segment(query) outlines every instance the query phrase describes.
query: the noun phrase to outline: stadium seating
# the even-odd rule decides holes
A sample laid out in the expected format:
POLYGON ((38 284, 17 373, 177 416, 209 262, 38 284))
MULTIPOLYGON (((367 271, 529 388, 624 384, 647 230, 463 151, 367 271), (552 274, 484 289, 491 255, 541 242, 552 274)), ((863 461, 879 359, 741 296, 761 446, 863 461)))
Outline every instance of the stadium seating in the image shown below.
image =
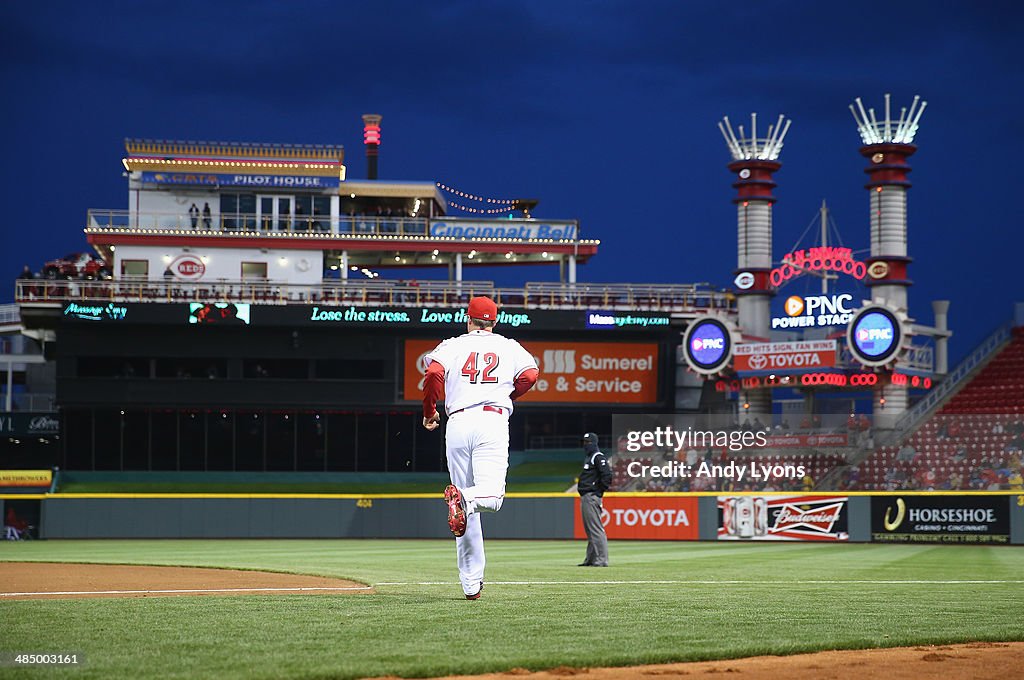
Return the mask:
POLYGON ((1024 327, 1013 330, 1010 343, 994 357, 935 414, 899 446, 882 447, 861 463, 848 477, 848 488, 870 490, 917 488, 979 489, 1019 487, 1021 449, 1024 442, 1024 327))

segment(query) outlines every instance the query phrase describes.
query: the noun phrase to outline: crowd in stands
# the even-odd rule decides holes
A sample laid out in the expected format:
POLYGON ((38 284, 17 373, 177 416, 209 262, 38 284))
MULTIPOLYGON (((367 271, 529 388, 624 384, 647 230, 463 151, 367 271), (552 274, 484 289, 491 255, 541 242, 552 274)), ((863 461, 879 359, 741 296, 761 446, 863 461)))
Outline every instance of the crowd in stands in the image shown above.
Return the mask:
POLYGON ((850 471, 847 479, 840 483, 840 489, 863 490, 1022 490, 1022 458, 1024 454, 1024 417, 1012 414, 937 415, 900 445, 884 447, 850 471))
POLYGON ((883 447, 850 471, 840 488, 862 490, 1022 490, 1022 457, 1024 453, 1024 326, 1013 329, 1010 341, 933 416, 900 445, 883 447))

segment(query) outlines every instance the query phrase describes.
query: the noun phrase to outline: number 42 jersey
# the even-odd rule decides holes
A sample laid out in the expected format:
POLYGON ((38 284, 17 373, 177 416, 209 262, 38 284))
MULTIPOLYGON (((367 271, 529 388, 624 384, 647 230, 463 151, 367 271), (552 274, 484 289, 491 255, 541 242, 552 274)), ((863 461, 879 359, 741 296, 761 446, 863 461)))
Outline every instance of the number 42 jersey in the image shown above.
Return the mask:
POLYGON ((527 369, 537 370, 537 364, 533 356, 515 340, 484 330, 474 330, 463 335, 443 341, 425 357, 426 368, 434 361, 444 367, 445 410, 449 414, 474 406, 491 405, 512 410, 511 395, 515 388, 516 379, 527 369))

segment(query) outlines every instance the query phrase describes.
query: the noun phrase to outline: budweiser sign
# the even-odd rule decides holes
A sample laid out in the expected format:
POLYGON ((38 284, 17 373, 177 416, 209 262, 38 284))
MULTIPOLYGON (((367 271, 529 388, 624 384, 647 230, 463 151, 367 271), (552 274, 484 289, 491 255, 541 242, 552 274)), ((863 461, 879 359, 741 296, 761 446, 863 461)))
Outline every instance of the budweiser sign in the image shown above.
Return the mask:
POLYGON ((849 537, 847 525, 848 497, 810 495, 783 495, 779 496, 756 496, 718 497, 719 521, 718 540, 750 540, 773 541, 794 540, 817 541, 848 541, 849 537))
POLYGON ((736 346, 734 354, 734 368, 737 372, 750 371, 790 371, 802 369, 817 369, 836 366, 836 340, 816 340, 812 341, 765 343, 741 344, 736 346))

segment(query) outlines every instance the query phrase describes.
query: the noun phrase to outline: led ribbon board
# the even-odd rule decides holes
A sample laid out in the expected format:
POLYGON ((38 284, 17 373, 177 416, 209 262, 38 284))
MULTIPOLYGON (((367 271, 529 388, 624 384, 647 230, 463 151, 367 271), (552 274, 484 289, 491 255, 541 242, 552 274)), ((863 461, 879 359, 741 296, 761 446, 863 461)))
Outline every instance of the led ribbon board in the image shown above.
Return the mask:
POLYGON ((694 371, 703 374, 713 374, 725 367, 732 358, 733 345, 730 332, 726 325, 720 320, 710 317, 703 317, 695 320, 688 328, 684 337, 684 355, 687 362, 694 371))

